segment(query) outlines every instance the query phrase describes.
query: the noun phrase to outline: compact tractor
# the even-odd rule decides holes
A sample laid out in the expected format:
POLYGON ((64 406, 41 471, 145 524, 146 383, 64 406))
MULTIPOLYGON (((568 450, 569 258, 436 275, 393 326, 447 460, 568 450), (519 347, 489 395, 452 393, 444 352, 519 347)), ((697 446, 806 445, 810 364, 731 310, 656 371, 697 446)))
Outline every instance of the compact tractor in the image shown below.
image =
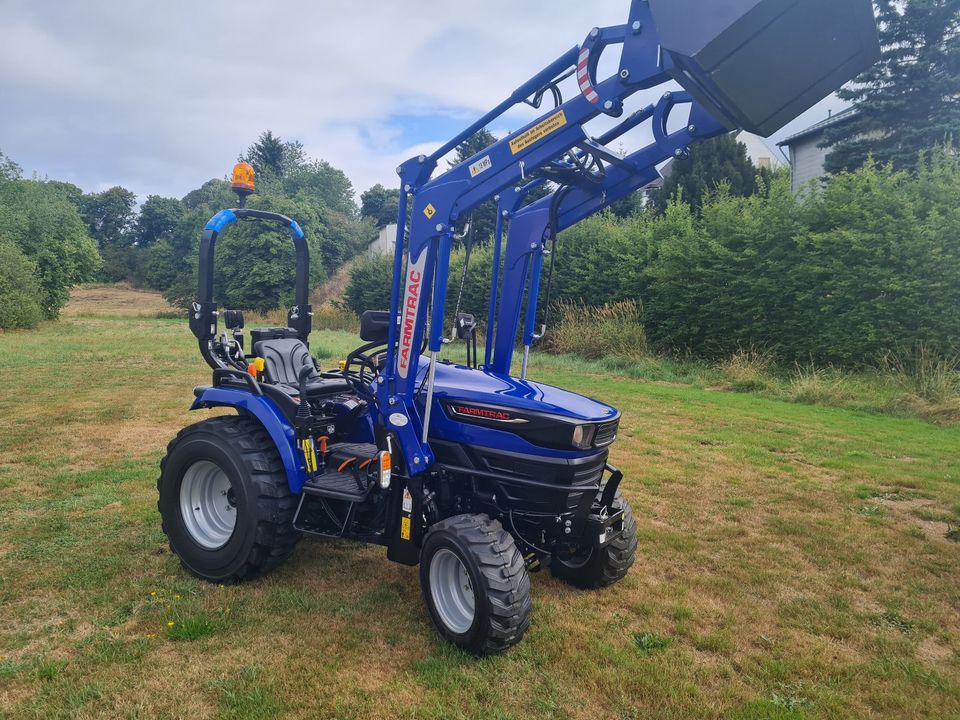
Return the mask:
POLYGON ((530 571, 544 565, 558 578, 580 588, 600 588, 622 580, 636 559, 636 521, 621 488, 623 474, 608 460, 621 418, 618 408, 527 377, 530 348, 543 334, 558 233, 655 180, 664 161, 685 157, 696 142, 743 128, 767 137, 876 61, 879 47, 871 0, 632 0, 626 24, 589 30, 586 37, 516 89, 506 100, 428 156, 413 157, 398 168, 401 187, 389 309, 365 311, 360 321, 360 345, 337 368, 322 370, 308 348, 311 325, 308 248, 301 227, 288 217, 245 207, 244 198, 255 188, 251 167, 240 164, 233 175, 240 206, 217 213, 204 228, 199 254, 199 289, 188 323, 212 372, 212 383, 195 388, 192 409, 233 408, 237 414, 216 416, 185 428, 169 445, 158 482, 160 515, 172 550, 191 574, 219 583, 250 579, 283 564, 303 536, 348 539, 385 546, 388 560, 418 567, 429 618, 444 639, 476 653, 500 652, 519 642, 531 622, 530 571), (219 235, 240 220, 274 223, 287 229, 296 249, 295 301, 286 326, 245 329, 241 311, 219 311, 213 295, 214 250, 219 235), (483 357, 478 357, 475 317, 455 311, 449 338, 445 330, 451 248, 474 208, 493 198, 498 208, 483 357), (460 143, 522 103, 541 111, 541 116, 454 167, 438 172, 439 162, 460 143), (611 144, 642 125, 653 139, 629 154, 611 149, 611 144), (633 95, 666 84, 655 103, 627 112, 625 104, 633 95), (439 357, 445 342, 465 341, 467 362, 456 364, 439 357), (609 76, 600 77, 601 56, 619 50, 619 63, 609 76), (591 136, 584 127, 597 119, 604 130, 591 136))

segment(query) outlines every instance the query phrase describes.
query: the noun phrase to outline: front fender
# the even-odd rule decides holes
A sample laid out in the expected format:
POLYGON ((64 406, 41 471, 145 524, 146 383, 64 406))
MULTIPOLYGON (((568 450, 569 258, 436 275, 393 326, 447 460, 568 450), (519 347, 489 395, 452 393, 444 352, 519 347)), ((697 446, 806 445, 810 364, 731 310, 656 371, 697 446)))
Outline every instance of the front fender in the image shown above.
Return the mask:
POLYGON ((267 397, 254 395, 246 390, 217 387, 211 387, 204 390, 197 398, 190 409, 194 410, 213 407, 233 407, 246 412, 256 417, 273 440, 285 470, 291 492, 299 495, 306 480, 306 474, 296 442, 295 430, 275 403, 267 397))

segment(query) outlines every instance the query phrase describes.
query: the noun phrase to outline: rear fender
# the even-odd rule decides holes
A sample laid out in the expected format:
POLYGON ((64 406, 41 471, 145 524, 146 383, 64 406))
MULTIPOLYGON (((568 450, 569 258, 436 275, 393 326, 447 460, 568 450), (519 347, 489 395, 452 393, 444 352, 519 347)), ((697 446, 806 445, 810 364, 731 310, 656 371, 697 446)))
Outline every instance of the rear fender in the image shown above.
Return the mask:
POLYGON ((274 442, 286 473, 291 492, 299 495, 306 480, 306 475, 296 443, 295 429, 286 419, 275 403, 267 397, 254 395, 246 390, 218 387, 210 387, 203 391, 189 409, 193 410, 215 407, 232 407, 249 414, 257 418, 274 442))

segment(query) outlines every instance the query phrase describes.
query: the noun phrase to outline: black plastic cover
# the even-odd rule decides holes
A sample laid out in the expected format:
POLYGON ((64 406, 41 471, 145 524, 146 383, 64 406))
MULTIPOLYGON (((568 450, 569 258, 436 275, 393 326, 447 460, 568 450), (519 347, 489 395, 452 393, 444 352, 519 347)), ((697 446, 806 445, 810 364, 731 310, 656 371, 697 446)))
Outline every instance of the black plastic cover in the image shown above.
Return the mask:
POLYGON ((242 310, 224 310, 224 325, 229 329, 240 329, 244 328, 244 318, 242 310))
POLYGON ((670 75, 719 120, 732 129, 740 128, 767 137, 874 64, 881 55, 872 0, 649 0, 670 75))
POLYGON ((296 331, 290 328, 274 327, 268 327, 264 328, 255 328, 250 331, 251 344, 251 348, 255 353, 257 344, 262 341, 292 338, 297 338, 298 336, 296 331))
POLYGON ((360 338, 366 342, 386 342, 388 338, 390 311, 381 311, 367 310, 361 315, 360 338))
POLYGON ((467 340, 471 339, 474 335, 476 331, 477 325, 474 315, 467 313, 461 313, 456 316, 455 323, 456 334, 458 339, 467 340))

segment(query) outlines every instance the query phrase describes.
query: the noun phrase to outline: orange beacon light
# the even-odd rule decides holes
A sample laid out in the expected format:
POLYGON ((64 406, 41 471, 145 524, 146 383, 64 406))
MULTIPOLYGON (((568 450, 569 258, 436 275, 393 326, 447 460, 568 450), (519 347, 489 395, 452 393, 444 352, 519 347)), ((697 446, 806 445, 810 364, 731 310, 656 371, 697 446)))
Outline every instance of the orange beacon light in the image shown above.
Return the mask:
POLYGON ((232 173, 231 186, 233 190, 239 197, 241 201, 241 207, 245 197, 255 191, 255 172, 253 166, 245 162, 240 162, 235 165, 232 173))

